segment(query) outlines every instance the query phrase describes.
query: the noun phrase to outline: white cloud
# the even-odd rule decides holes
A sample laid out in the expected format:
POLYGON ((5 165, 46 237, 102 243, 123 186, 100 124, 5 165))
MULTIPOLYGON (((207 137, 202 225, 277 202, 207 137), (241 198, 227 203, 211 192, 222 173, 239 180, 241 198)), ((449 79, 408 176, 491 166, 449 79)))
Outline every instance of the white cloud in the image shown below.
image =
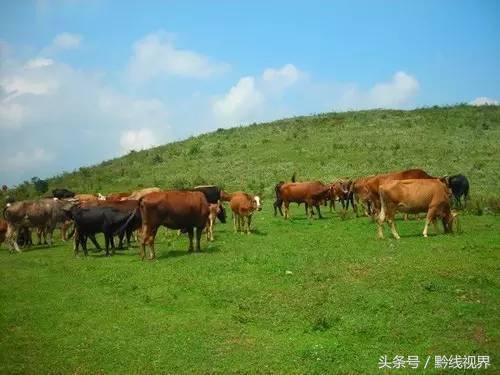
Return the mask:
POLYGON ((405 108, 418 93, 420 88, 420 84, 416 78, 402 71, 395 73, 389 82, 383 82, 374 84, 368 91, 360 90, 356 84, 348 84, 336 89, 332 96, 332 100, 335 110, 347 110, 377 108, 405 108))
POLYGON ((37 147, 37 148, 31 150, 19 151, 11 156, 2 156, 3 161, 0 164, 0 170, 7 172, 11 171, 15 171, 20 169, 27 170, 32 170, 37 167, 41 165, 45 164, 49 162, 53 159, 53 155, 42 148, 37 147))
POLYGON ((468 104, 476 106, 491 105, 500 105, 500 102, 496 100, 486 97, 477 97, 477 98, 473 100, 468 104))
POLYGON ((52 65, 53 65, 54 61, 52 59, 46 58, 37 58, 30 60, 25 64, 25 68, 29 69, 33 69, 45 67, 52 65))
POLYGON ((287 64, 280 68, 276 69, 272 68, 265 69, 262 75, 262 81, 272 89, 277 90, 283 90, 291 86, 297 82, 300 78, 305 77, 305 73, 302 72, 292 64, 287 64))
POLYGON ((81 43, 82 37, 79 35, 66 32, 65 32, 55 36, 52 42, 52 45, 57 48, 64 49, 74 49, 79 47, 81 43))
POLYGON ((127 72, 130 79, 136 82, 144 82, 156 77, 167 76, 176 76, 194 78, 207 78, 227 70, 228 64, 214 62, 208 57, 194 51, 179 49, 174 46, 172 34, 169 34, 163 31, 153 33, 149 34, 134 44, 133 49, 133 54, 129 62, 127 72))
POLYGON ((15 103, 11 103, 4 101, 0 101, 0 129, 17 128, 21 126, 22 122, 26 115, 27 111, 22 105, 15 103))
POLYGON ((219 116, 231 121, 240 121, 238 120, 250 121, 256 117, 260 111, 264 101, 264 96, 256 87, 254 77, 248 76, 240 79, 237 84, 230 89, 228 93, 214 102, 213 110, 215 115, 219 116))
POLYGON ((221 125, 233 125, 236 123, 246 123, 268 119, 290 112, 282 109, 283 105, 281 99, 283 94, 294 85, 298 82, 307 75, 292 64, 287 64, 280 68, 266 68, 259 77, 248 76, 243 77, 224 95, 219 97, 214 100, 212 109, 215 116, 221 125))
POLYGON ((125 152, 132 150, 140 150, 149 148, 157 145, 155 138, 151 130, 146 128, 136 130, 130 130, 123 132, 120 138, 120 144, 125 152))

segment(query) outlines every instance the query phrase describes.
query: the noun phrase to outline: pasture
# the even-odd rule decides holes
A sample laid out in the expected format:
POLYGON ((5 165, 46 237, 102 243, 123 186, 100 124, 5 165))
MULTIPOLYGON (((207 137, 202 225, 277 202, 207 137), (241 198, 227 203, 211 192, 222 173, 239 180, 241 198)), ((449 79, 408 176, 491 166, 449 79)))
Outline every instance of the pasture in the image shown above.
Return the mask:
MULTIPOLYGON (((54 248, 35 247, 22 254, 11 255, 3 248, 0 252, 0 331, 0 373, 100 373, 111 374, 134 373, 380 373, 378 363, 380 355, 417 355, 425 360, 426 355, 490 355, 492 365, 487 372, 497 373, 500 332, 500 219, 494 215, 465 215, 461 217, 463 233, 451 235, 437 234, 425 239, 421 236, 424 220, 397 223, 402 240, 376 240, 374 223, 367 217, 355 218, 352 213, 343 218, 324 209, 325 219, 308 221, 302 208, 292 204, 292 218, 289 222, 272 215, 272 201, 266 200, 262 212, 254 215, 254 233, 247 235, 232 233, 232 224, 216 224, 215 242, 207 243, 203 236, 202 253, 187 253, 187 238, 161 229, 157 237, 157 260, 140 262, 136 245, 111 257, 104 257, 102 252, 74 258, 71 244, 58 241, 54 248)), ((409 370, 391 370, 398 374, 409 370)))

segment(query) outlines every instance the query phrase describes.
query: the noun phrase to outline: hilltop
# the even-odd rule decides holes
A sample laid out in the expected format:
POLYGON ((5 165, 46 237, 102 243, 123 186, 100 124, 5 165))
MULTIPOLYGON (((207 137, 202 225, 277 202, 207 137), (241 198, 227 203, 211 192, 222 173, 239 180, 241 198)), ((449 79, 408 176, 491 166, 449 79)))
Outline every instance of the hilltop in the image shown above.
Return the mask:
MULTIPOLYGON (((164 188, 180 188, 209 183, 219 184, 228 190, 244 190, 270 197, 276 182, 289 179, 294 171, 300 180, 315 179, 330 181, 340 177, 354 177, 415 167, 420 167, 434 175, 464 173, 471 181, 473 197, 497 197, 500 183, 500 106, 475 107, 462 105, 450 107, 438 107, 409 110, 372 110, 322 114, 290 118, 267 123, 223 129, 143 151, 136 152, 90 167, 82 167, 77 171, 56 176, 48 180, 50 190, 56 187, 65 187, 78 192, 107 193, 117 191, 126 191, 142 187, 157 186, 164 188)), ((19 198, 33 197, 36 193, 26 184, 20 186, 14 194, 19 198)))

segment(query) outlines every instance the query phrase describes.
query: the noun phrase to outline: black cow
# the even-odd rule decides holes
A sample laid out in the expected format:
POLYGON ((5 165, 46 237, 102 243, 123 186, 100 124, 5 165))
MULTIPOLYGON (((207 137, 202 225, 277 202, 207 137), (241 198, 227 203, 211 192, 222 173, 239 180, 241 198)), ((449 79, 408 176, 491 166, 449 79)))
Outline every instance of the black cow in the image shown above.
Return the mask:
POLYGON ((464 196, 464 208, 468 199, 469 191, 469 182, 467 178, 461 174, 448 177, 447 181, 449 188, 450 188, 455 199, 456 204, 461 208, 462 206, 461 197, 464 196))
POLYGON ((75 195, 75 193, 67 189, 63 188, 57 188, 52 190, 52 196, 55 198, 63 199, 66 198, 73 198, 75 195))
POLYGON ((226 214, 225 209, 221 201, 221 189, 214 185, 208 185, 206 186, 197 186, 189 190, 193 191, 197 191, 202 192, 205 196, 209 204, 219 204, 219 211, 218 209, 217 217, 221 223, 226 223, 226 214))
POLYGON ((138 210, 127 212, 111 207, 89 207, 87 208, 75 207, 71 209, 70 215, 75 223, 76 234, 75 235, 75 255, 78 254, 79 245, 81 245, 86 256, 87 254, 87 248, 86 244, 87 238, 97 233, 103 233, 105 238, 105 243, 106 255, 110 255, 109 250, 112 240, 113 235, 127 231, 129 226, 135 223, 139 214, 138 210))

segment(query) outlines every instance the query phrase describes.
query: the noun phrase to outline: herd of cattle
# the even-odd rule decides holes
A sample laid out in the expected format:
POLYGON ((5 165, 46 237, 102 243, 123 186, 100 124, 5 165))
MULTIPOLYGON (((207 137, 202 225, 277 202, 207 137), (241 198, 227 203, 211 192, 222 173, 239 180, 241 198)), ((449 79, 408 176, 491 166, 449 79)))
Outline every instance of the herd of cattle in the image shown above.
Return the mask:
MULTIPOLYGON (((31 242, 31 231, 36 230, 39 244, 43 241, 52 246, 52 234, 56 228, 60 228, 63 240, 74 236, 74 250, 77 255, 80 247, 87 256, 87 239, 91 240, 96 248, 101 249, 95 237, 97 233, 104 233, 106 256, 115 250, 114 236, 119 238, 118 248, 122 248, 124 239, 129 245, 134 231, 140 240, 140 258, 144 259, 147 245, 150 250, 149 259, 155 258, 154 242, 159 227, 164 226, 189 235, 189 251, 199 250, 202 231, 206 229, 207 239, 214 241, 213 233, 216 217, 224 224, 226 220, 224 203, 228 201, 232 214, 234 231, 250 233, 253 212, 262 210, 261 197, 243 192, 228 193, 216 186, 199 186, 192 189, 163 191, 158 188, 142 189, 134 192, 115 193, 104 196, 100 194, 76 194, 66 189, 53 189, 52 196, 37 200, 8 203, 3 212, 4 220, 0 220, 0 243, 6 240, 10 251, 20 251, 20 246, 29 246, 31 242)), ((330 210, 335 209, 335 202, 339 201, 345 211, 351 206, 358 217, 358 206, 363 205, 365 215, 370 216, 377 222, 377 234, 383 239, 383 223, 387 221, 395 238, 399 239, 394 222, 395 212, 410 214, 427 213, 423 235, 427 237, 428 225, 442 219, 445 232, 450 232, 456 215, 451 209, 452 195, 459 207, 468 200, 469 184, 466 176, 434 177, 419 168, 354 179, 342 179, 330 184, 314 181, 297 182, 294 175, 290 183, 280 182, 275 186, 274 216, 279 212, 286 219, 290 217, 290 203, 305 204, 306 213, 311 218, 316 214, 321 218, 321 206, 330 202, 330 210)))

